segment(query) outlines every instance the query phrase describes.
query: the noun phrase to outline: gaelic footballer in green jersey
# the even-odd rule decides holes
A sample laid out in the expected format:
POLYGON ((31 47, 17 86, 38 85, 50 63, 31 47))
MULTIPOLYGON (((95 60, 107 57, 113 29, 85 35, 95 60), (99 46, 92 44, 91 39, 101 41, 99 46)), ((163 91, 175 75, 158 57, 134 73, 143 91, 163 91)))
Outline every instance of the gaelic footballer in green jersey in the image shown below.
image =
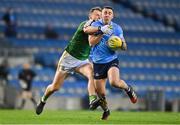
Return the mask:
POLYGON ((85 21, 81 23, 75 33, 68 45, 65 50, 71 55, 77 59, 81 60, 85 60, 88 59, 91 47, 89 46, 88 35, 88 34, 83 31, 84 25, 85 25, 87 21, 85 21))
POLYGON ((93 70, 91 65, 88 61, 89 51, 90 53, 90 48, 88 40, 88 34, 94 33, 100 30, 98 29, 100 28, 90 27, 88 26, 90 25, 92 20, 96 20, 100 19, 101 15, 101 8, 97 7, 95 7, 91 9, 89 13, 89 17, 90 21, 85 22, 87 21, 81 23, 78 28, 71 40, 67 46, 59 61, 56 73, 53 81, 46 89, 44 94, 40 100, 40 103, 37 105, 36 110, 36 114, 41 114, 48 98, 49 96, 59 89, 62 85, 65 79, 69 72, 74 71, 79 73, 85 76, 88 80, 88 90, 90 98, 91 99, 96 97, 95 89, 94 85, 93 72, 92 73, 93 70))

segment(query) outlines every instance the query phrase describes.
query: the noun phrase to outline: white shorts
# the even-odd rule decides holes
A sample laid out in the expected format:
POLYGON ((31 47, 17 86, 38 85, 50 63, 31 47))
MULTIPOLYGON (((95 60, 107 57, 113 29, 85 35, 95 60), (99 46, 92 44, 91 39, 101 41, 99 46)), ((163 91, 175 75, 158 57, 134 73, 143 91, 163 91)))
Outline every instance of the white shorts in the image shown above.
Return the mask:
POLYGON ((59 58, 58 66, 58 70, 61 70, 66 71, 70 73, 70 72, 74 72, 75 68, 81 67, 81 66, 86 64, 90 64, 89 60, 87 59, 82 61, 82 60, 77 59, 69 54, 67 51, 64 51, 60 59, 59 58))

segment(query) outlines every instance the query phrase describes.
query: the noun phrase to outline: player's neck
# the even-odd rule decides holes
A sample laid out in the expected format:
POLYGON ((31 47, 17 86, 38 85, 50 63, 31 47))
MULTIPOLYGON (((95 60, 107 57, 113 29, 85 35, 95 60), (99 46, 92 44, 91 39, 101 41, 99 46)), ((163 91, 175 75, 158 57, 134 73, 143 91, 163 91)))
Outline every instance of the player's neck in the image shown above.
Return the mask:
POLYGON ((103 24, 106 25, 110 24, 112 22, 110 21, 104 21, 103 19, 103 24))

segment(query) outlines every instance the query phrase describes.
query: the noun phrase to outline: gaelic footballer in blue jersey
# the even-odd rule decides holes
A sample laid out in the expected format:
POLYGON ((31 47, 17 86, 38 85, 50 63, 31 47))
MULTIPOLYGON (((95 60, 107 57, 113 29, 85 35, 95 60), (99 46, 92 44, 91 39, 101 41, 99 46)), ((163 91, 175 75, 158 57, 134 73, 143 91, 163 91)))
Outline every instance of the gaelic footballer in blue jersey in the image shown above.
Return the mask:
POLYGON ((93 47, 92 52, 92 57, 94 72, 94 76, 97 92, 99 96, 99 98, 97 102, 100 103, 100 104, 104 111, 104 112, 101 119, 106 120, 110 114, 110 113, 105 96, 106 94, 105 84, 108 77, 111 86, 121 89, 125 90, 125 91, 128 95, 132 103, 136 103, 137 101, 137 97, 134 91, 130 85, 127 85, 125 81, 121 79, 120 78, 119 70, 118 57, 115 51, 111 50, 107 45, 107 42, 109 38, 113 35, 117 36, 122 39, 123 43, 122 49, 125 50, 127 49, 127 46, 123 36, 123 31, 121 27, 117 24, 113 22, 112 21, 114 15, 113 12, 113 8, 108 6, 105 6, 102 10, 102 19, 99 20, 91 24, 95 27, 99 27, 99 28, 101 32, 104 27, 106 33, 103 34, 89 35, 89 44, 93 47))

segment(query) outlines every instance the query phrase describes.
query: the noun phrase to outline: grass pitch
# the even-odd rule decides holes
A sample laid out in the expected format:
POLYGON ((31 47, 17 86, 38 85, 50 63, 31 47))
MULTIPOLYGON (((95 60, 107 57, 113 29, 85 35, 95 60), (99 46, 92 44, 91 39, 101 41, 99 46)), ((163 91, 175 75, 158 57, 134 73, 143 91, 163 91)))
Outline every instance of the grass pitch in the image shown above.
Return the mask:
POLYGON ((102 113, 101 111, 61 111, 63 110, 57 111, 51 111, 45 110, 40 116, 36 115, 34 111, 30 110, 0 110, 0 124, 180 124, 180 113, 175 113, 165 112, 167 113, 161 112, 124 112, 112 111, 110 116, 108 120, 104 121, 100 120, 102 113))

